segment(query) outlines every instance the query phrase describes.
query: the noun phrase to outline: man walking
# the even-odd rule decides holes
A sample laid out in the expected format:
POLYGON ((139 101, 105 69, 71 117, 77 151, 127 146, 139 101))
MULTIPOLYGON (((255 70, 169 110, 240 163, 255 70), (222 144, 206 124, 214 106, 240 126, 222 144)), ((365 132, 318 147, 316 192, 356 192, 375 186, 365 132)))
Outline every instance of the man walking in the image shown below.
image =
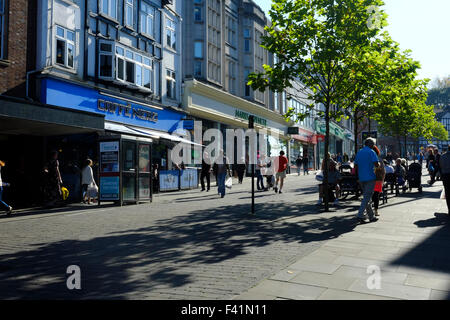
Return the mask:
POLYGON ((285 154, 283 150, 281 150, 277 159, 277 165, 276 181, 274 189, 275 193, 279 192, 281 195, 284 182, 284 180, 286 177, 286 173, 288 161, 287 157, 283 154, 285 154), (278 192, 278 189, 278 183, 280 179, 280 188, 278 192))
POLYGON ((299 154, 296 160, 296 164, 298 176, 300 175, 302 163, 303 163, 302 159, 300 155, 299 154))
POLYGON ((363 199, 357 216, 359 223, 366 223, 364 211, 367 211, 370 222, 374 222, 378 220, 374 215, 374 212, 372 208, 372 198, 376 182, 376 176, 374 171, 374 167, 379 167, 378 157, 373 149, 372 149, 376 142, 371 138, 367 138, 365 141, 365 147, 358 152, 355 159, 355 168, 357 172, 363 195, 363 199))
POLYGON ((201 191, 205 191, 205 179, 206 177, 207 187, 207 193, 210 189, 210 181, 211 161, 208 152, 205 151, 204 154, 202 161, 201 174, 200 178, 201 182, 201 187, 202 187, 201 191))
POLYGON ((309 158, 307 154, 304 154, 303 159, 303 165, 304 175, 308 174, 309 176, 309 158))
POLYGON ((436 180, 437 177, 440 173, 440 155, 438 149, 435 149, 434 152, 434 157, 432 158, 432 162, 430 161, 435 169, 430 172, 431 179, 429 184, 432 186, 436 180))
POLYGON ((231 177, 232 175, 230 170, 229 161, 227 157, 224 154, 223 150, 219 150, 219 155, 215 163, 214 162, 215 170, 213 171, 217 172, 218 192, 221 196, 221 198, 224 198, 225 194, 226 187, 225 186, 225 182, 227 174, 231 177))
POLYGON ((450 146, 449 144, 447 152, 444 153, 440 158, 440 163, 441 177, 444 187, 446 200, 448 211, 449 217, 450 215, 450 146))

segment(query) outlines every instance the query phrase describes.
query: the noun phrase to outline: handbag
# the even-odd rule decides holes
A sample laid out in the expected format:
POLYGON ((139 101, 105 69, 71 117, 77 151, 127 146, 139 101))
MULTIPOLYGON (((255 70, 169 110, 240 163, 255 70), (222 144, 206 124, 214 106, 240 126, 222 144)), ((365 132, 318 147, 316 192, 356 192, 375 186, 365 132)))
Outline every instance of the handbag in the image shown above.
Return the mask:
POLYGON ((64 201, 68 199, 67 198, 69 197, 69 192, 67 188, 63 186, 61 188, 61 194, 62 198, 64 201))
POLYGON ((232 187, 232 178, 230 177, 226 180, 225 185, 225 187, 231 189, 232 187))

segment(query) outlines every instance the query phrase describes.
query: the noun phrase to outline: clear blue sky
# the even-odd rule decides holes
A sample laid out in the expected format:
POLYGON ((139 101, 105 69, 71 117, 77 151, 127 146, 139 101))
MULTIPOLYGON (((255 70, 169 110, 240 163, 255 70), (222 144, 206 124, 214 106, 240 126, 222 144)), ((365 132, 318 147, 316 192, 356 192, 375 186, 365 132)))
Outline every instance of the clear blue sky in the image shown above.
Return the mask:
MULTIPOLYGON (((389 25, 387 29, 394 40, 400 43, 401 49, 408 49, 412 50, 412 58, 420 62, 422 67, 419 71, 419 78, 429 78, 432 80, 436 77, 450 76, 450 0, 384 0, 385 4, 382 9, 388 14, 388 21, 389 25)), ((268 14, 272 0, 253 0, 268 14)))

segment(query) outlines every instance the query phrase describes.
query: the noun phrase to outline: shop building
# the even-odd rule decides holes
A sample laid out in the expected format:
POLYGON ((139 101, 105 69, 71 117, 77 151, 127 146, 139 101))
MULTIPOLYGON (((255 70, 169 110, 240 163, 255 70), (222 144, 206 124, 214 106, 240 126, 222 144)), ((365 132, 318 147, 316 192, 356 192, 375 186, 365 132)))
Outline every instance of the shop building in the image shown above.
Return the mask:
POLYGON ((183 15, 183 36, 185 40, 183 46, 183 107, 190 117, 198 121, 202 121, 203 131, 212 128, 220 129, 223 135, 223 148, 226 149, 226 129, 248 129, 248 115, 255 115, 255 129, 266 130, 270 133, 265 135, 267 146, 267 152, 269 156, 279 155, 280 150, 288 151, 290 138, 287 134, 287 123, 282 116, 285 111, 280 107, 286 103, 285 95, 272 93, 268 89, 264 92, 254 91, 246 84, 248 75, 252 72, 261 72, 263 64, 272 64, 274 57, 260 46, 265 32, 264 28, 269 22, 261 8, 252 1, 242 0, 216 0, 212 1, 184 1, 182 9, 183 15))

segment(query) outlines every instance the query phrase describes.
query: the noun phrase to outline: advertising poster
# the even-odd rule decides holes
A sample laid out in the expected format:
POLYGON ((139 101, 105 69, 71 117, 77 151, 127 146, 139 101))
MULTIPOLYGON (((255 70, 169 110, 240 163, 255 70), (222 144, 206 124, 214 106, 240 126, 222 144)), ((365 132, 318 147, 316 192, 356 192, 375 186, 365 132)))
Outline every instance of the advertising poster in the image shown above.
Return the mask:
POLYGON ((186 169, 181 172, 180 183, 180 188, 183 189, 188 189, 197 187, 198 183, 198 174, 196 169, 186 169))
POLYGON ((111 142, 100 142, 100 154, 101 172, 106 173, 119 172, 119 141, 113 141, 111 142))
POLYGON ((117 176, 115 177, 100 177, 100 200, 119 200, 119 192, 120 188, 119 177, 117 176))
POLYGON ((160 191, 163 191, 178 190, 179 186, 179 171, 177 170, 168 170, 164 171, 160 171, 159 177, 160 179, 160 191))

